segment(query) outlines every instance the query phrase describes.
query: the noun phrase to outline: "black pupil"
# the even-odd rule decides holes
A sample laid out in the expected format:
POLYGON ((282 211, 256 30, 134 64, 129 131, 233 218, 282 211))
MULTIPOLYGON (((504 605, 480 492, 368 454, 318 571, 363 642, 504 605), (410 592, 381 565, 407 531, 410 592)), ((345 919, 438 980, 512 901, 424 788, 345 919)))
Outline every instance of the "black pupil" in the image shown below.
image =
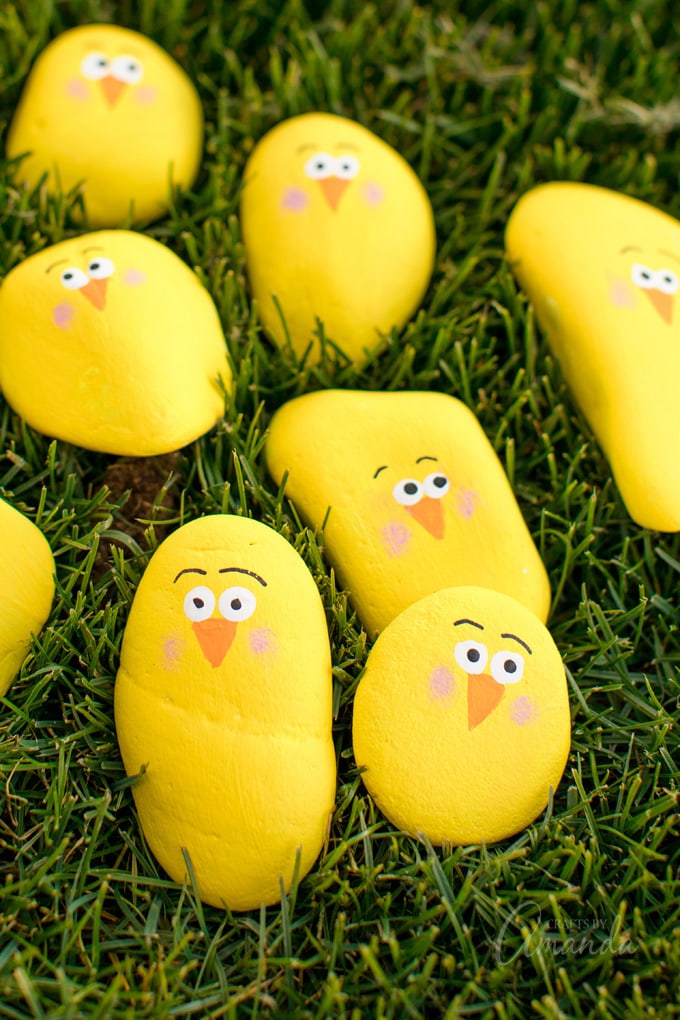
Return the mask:
POLYGON ((129 64, 128 65, 128 70, 133 72, 137 70, 136 64, 132 63, 131 63, 129 64))
POLYGON ((467 657, 470 662, 475 663, 479 661, 480 657, 480 652, 477 648, 472 648, 468 650, 467 657))
POLYGON ((321 171, 325 169, 325 162, 323 161, 317 161, 316 166, 317 170, 321 171))
POLYGON ((651 273, 647 271, 643 271, 642 275, 644 279, 648 280, 651 279, 651 273))
POLYGON ((203 608, 205 604, 203 599, 199 597, 194 597, 193 599, 193 603, 196 608, 199 609, 203 608))
POLYGON ((107 62, 104 58, 100 58, 98 61, 98 66, 102 68, 107 66, 107 62))
POLYGON ((242 608, 242 604, 240 598, 234 598, 231 602, 231 607, 234 611, 238 611, 242 608))
POLYGON ((413 482, 409 482, 404 485, 404 490, 406 494, 411 495, 415 494, 417 491, 417 484, 413 482))
POLYGON ((73 274, 69 272, 65 273, 63 278, 66 280, 69 280, 73 278, 73 274))
POLYGON ((437 488, 442 488, 446 486, 447 480, 445 476, 438 476, 434 478, 433 483, 437 488))
POLYGON ((506 673, 513 674, 517 669, 517 664, 512 660, 507 660, 504 664, 504 668, 506 673))
POLYGON ((95 271, 99 269, 100 267, 100 263, 96 261, 90 264, 90 270, 95 271))

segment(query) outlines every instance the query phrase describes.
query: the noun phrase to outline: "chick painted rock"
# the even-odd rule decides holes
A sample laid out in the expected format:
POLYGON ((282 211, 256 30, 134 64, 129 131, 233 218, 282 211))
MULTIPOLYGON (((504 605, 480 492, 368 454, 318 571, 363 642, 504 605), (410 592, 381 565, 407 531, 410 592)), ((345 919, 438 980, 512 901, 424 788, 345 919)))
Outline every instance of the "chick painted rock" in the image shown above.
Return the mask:
POLYGON ((355 696, 353 726, 354 754, 365 785, 384 814, 394 825, 413 836, 424 835, 433 843, 463 844, 498 841, 523 829, 544 810, 563 773, 570 745, 570 716, 565 673, 559 653, 548 631, 531 611, 507 595, 476 587, 459 587, 437 591, 408 608, 385 629, 371 651, 355 696))
POLYGON ((82 183, 87 216, 91 225, 98 227, 153 220, 167 212, 172 187, 189 188, 197 174, 202 145, 202 112, 198 94, 185 73, 166 52, 149 39, 133 31, 112 25, 86 25, 64 32, 43 51, 31 71, 9 132, 7 152, 10 159, 28 153, 18 166, 18 180, 34 188, 45 173, 51 193, 66 193, 82 183))
POLYGON ((28 258, 9 273, 0 289, 0 385, 9 403, 34 429, 86 448, 116 455, 151 456, 175 450, 208 431, 224 411, 224 390, 230 389, 231 377, 223 333, 214 303, 192 270, 163 245, 141 234, 121 230, 96 232, 65 241, 28 258))
POLYGON ((175 881, 183 882, 188 875, 183 850, 189 855, 202 900, 242 911, 277 901, 292 879, 299 849, 301 877, 310 869, 322 846, 335 796, 335 759, 331 733, 332 693, 330 648, 323 607, 314 581, 298 553, 278 534, 260 522, 228 515, 214 515, 192 521, 167 538, 154 555, 137 590, 124 636, 115 691, 115 720, 122 757, 128 774, 138 776, 132 788, 144 833, 156 858, 175 881))
POLYGON ((677 396, 680 385, 680 222, 638 200, 599 187, 574 183, 551 183, 532 190, 520 200, 509 220, 506 235, 507 255, 520 283, 534 304, 536 316, 564 370, 564 375, 609 460, 619 491, 632 518, 643 526, 664 531, 680 531, 680 401, 677 396))
POLYGON ((310 348, 311 362, 319 358, 318 319, 323 323, 324 334, 352 360, 360 362, 381 343, 381 335, 401 326, 419 305, 429 280, 434 260, 435 240, 433 216, 428 197, 413 170, 392 148, 359 124, 330 114, 314 113, 291 118, 275 127, 257 145, 246 167, 241 208, 241 220, 251 287, 262 323, 280 347, 290 343, 299 358, 310 348))
POLYGON ((54 563, 50 547, 42 532, 26 517, 0 498, 0 695, 5 695, 29 651, 31 637, 39 633, 49 614, 54 594, 54 563))
POLYGON ((283 406, 273 418, 266 446, 267 465, 278 485, 287 471, 286 492, 314 528, 322 528, 326 554, 351 597, 365 628, 372 634, 381 630, 407 606, 435 590, 458 584, 477 584, 503 591, 528 605, 542 620, 547 618, 551 596, 547 576, 500 463, 474 414, 457 398, 433 392, 366 392, 330 390, 302 396, 283 406))

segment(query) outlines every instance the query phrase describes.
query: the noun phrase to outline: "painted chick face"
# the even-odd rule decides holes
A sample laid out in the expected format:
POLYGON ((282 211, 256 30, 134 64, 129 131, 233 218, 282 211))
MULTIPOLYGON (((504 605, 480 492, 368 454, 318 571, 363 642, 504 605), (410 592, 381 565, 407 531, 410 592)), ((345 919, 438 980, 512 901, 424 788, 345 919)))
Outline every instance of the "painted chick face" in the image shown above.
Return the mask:
MULTIPOLYGON (((395 502, 403 508, 406 514, 421 525, 433 538, 441 540, 445 534, 445 520, 442 501, 450 489, 450 478, 441 470, 432 470, 423 478, 408 477, 399 479, 392 488, 392 496, 395 502)), ((423 454, 415 459, 416 467, 429 462, 436 463, 439 458, 423 454)), ((383 465, 376 469, 374 478, 378 478, 384 471, 388 473, 384 478, 389 477, 389 465, 383 465)))
POLYGON ((610 298, 615 307, 635 307, 637 295, 641 292, 650 302, 665 324, 672 325, 673 321, 675 299, 680 283, 678 275, 680 264, 680 256, 666 250, 648 253, 642 248, 636 245, 625 245, 620 252, 621 260, 630 264, 621 276, 615 275, 611 282, 610 298))

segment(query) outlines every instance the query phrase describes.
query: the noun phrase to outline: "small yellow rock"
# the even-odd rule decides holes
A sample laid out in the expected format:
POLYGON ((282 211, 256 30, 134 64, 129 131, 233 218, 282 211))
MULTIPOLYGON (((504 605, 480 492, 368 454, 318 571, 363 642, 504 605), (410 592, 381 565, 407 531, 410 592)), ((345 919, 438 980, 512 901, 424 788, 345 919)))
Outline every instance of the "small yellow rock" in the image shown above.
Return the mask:
POLYGON ((519 832, 544 810, 562 775, 570 746, 570 715, 565 673, 559 653, 548 631, 531 611, 506 595, 475 587, 459 587, 433 593, 407 609, 382 633, 371 651, 354 700, 353 741, 356 761, 369 792, 392 823, 412 836, 425 835, 433 844, 494 842, 519 832))
POLYGON ((428 197, 413 170, 392 148, 356 122, 329 114, 312 112, 280 123, 259 142, 246 166, 241 211, 241 220, 251 286, 261 320, 280 347, 290 342, 299 358, 312 343, 311 362, 320 357, 317 319, 322 321, 325 334, 352 360, 360 362, 381 343, 381 335, 403 325, 420 303, 432 272, 435 247, 434 219, 428 197))
POLYGON ((297 552, 275 531, 251 519, 218 514, 195 520, 172 534, 156 551, 137 590, 124 636, 115 691, 115 720, 123 761, 129 775, 140 775, 132 788, 144 833, 156 858, 177 883, 188 877, 183 849, 189 854, 202 900, 243 911, 276 902, 281 896, 280 878, 288 890, 300 848, 300 877, 307 873, 322 847, 335 795, 335 758, 331 732, 332 690, 330 648, 323 607, 312 577, 297 552))
POLYGON ((230 390, 231 377, 223 334, 215 305, 195 274, 167 247, 141 234, 121 230, 97 232, 59 243, 27 259, 8 274, 0 289, 0 385, 9 403, 31 426, 51 436, 100 452, 137 456, 150 456, 177 450, 209 430, 224 411, 224 390, 230 390))
POLYGON ((368 392, 329 390, 303 396, 284 405, 274 416, 265 449, 268 467, 278 485, 287 471, 286 492, 315 529, 324 526, 324 546, 365 627, 374 635, 410 604, 437 589, 463 584, 475 584, 503 591, 529 606, 542 620, 548 617, 550 594, 547 576, 501 465, 474 414, 457 398, 434 392, 368 392))
POLYGON ((197 173, 202 145, 202 112, 198 94, 185 73, 166 52, 149 39, 133 31, 112 25, 88 25, 68 30, 53 41, 39 57, 31 71, 9 132, 7 152, 10 159, 29 152, 18 168, 18 180, 34 188, 45 173, 50 193, 66 193, 82 182, 87 214, 91 226, 118 226, 129 220, 136 223, 156 219, 168 210, 171 186, 190 187, 197 173))
POLYGON ((645 203, 606 189, 578 183, 556 182, 537 187, 522 198, 511 215, 506 232, 507 254, 516 276, 534 304, 537 317, 561 363, 564 374, 606 454, 624 502, 633 519, 645 527, 666 531, 680 531, 680 399, 679 285, 680 279, 680 222, 645 203))
POLYGON ((42 533, 33 523, 3 500, 0 500, 0 696, 5 694, 28 653, 31 637, 39 633, 48 617, 54 595, 54 561, 50 547, 42 533))

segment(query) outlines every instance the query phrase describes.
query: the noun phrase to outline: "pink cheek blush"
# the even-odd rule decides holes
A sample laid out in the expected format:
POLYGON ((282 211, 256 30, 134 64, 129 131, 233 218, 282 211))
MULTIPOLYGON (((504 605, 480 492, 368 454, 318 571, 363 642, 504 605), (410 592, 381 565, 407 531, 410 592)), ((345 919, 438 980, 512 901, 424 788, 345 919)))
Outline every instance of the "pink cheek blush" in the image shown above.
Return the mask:
POLYGON ((455 682, 454 676, 446 666, 441 665, 434 668, 430 676, 429 681, 430 694, 431 698, 437 700, 450 698, 453 693, 455 682))
POLYGON ((147 86, 140 86, 135 93, 135 100, 142 105, 147 105, 153 103, 157 96, 157 89, 154 87, 146 85, 147 86))
POLYGON ((308 196, 302 189, 292 187, 286 190, 281 203, 282 208, 297 212, 304 210, 308 204, 308 196))
POLYGON ((68 97, 75 99, 80 100, 87 100, 90 94, 88 86, 79 78, 74 78, 67 81, 65 90, 68 97))
POLYGON ((249 640, 251 651, 256 654, 275 653, 277 649, 276 635, 270 628, 260 628, 250 633, 249 640))
POLYGON ((617 307, 635 307, 635 294, 625 281, 619 278, 615 278, 612 282, 610 292, 610 299, 613 305, 617 307))
POLYGON ((54 324, 61 329, 67 329, 75 315, 75 309, 69 304, 65 303, 54 306, 52 314, 54 324))
POLYGON ((144 283, 147 278, 145 273, 134 268, 129 268, 124 271, 122 281, 125 285, 132 286, 138 286, 144 283))
POLYGON ((385 193, 381 185, 375 182, 368 182, 363 189, 363 197, 368 204, 374 206, 383 201, 385 193))

